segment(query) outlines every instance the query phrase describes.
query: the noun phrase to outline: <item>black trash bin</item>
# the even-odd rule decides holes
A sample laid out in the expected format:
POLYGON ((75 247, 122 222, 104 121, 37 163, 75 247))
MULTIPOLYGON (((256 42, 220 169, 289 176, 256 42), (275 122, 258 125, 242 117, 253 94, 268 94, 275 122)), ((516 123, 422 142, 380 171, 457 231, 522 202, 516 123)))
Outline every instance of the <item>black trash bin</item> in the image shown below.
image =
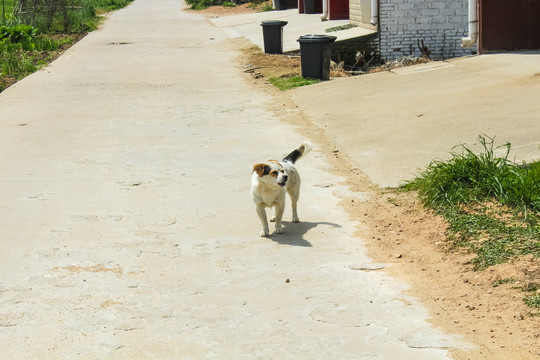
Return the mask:
POLYGON ((263 36, 265 53, 274 54, 283 54, 283 27, 288 23, 287 21, 273 20, 267 20, 269 21, 264 21, 260 24, 263 28, 263 36))
POLYGON ((286 10, 287 8, 287 0, 274 0, 275 8, 275 10, 286 10))
POLYGON ((307 14, 315 14, 316 12, 316 1, 314 0, 301 0, 303 1, 304 9, 304 13, 307 14))
POLYGON ((301 65, 302 76, 305 78, 312 78, 324 80, 328 80, 330 71, 331 51, 330 44, 336 40, 336 36, 320 35, 305 35, 296 40, 300 43, 301 65))

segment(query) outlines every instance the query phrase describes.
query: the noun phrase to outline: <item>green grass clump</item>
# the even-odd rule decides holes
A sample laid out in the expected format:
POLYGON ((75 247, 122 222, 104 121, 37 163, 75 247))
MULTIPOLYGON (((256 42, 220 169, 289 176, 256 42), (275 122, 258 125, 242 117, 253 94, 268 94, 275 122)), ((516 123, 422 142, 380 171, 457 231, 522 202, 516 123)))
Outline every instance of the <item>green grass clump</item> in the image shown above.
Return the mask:
POLYGON ((453 152, 451 159, 446 161, 438 160, 432 162, 425 171, 416 178, 402 186, 404 190, 417 190, 423 203, 444 216, 448 222, 448 238, 452 248, 465 248, 477 256, 471 261, 477 271, 490 266, 506 262, 519 256, 530 254, 540 258, 540 162, 517 164, 508 159, 512 145, 508 143, 496 148, 492 137, 480 136, 479 143, 483 148, 483 152, 477 154, 467 147, 462 145, 462 152, 453 152), (504 156, 496 156, 497 150, 503 150, 504 156))
POLYGON ((226 0, 186 0, 186 3, 190 5, 192 9, 197 10, 202 10, 212 6, 221 6, 226 2, 230 2, 226 0))
POLYGON ((506 278, 497 280, 494 282, 492 284, 493 287, 497 287, 506 284, 511 284, 515 283, 516 280, 513 278, 506 278))
POLYGON ((300 76, 283 76, 281 77, 277 77, 269 78, 268 81, 281 90, 288 90, 303 86, 315 84, 320 82, 321 80, 317 79, 307 78, 300 76))
POLYGON ((127 6, 132 0, 47 0, 47 6, 43 6, 41 1, 6 0, 3 4, 2 13, 0 20, 0 92, 18 80, 34 72, 55 58, 63 46, 72 42, 86 32, 96 29, 101 18, 99 14, 127 6))
POLYGON ((325 29, 325 31, 326 33, 333 32, 354 28, 358 26, 354 24, 346 24, 344 25, 338 26, 325 29))
POLYGON ((503 157, 495 156, 494 139, 480 136, 479 141, 483 147, 484 153, 476 154, 466 146, 462 145, 463 153, 454 152, 451 159, 447 161, 437 160, 432 162, 425 171, 417 178, 405 185, 408 188, 419 190, 422 197, 427 204, 435 208, 458 205, 464 203, 479 202, 489 199, 494 199, 503 204, 522 208, 525 212, 528 210, 540 212, 540 162, 528 164, 515 164, 508 159, 511 147, 509 143, 500 146, 506 151, 503 157))
MULTIPOLYGON (((528 294, 523 299, 524 303, 531 308, 534 309, 540 310, 540 285, 537 283, 531 283, 524 287, 523 286, 523 291, 527 292, 528 294)), ((536 312, 537 313, 531 313, 531 315, 540 316, 540 313, 536 312)))
POLYGON ((27 55, 23 52, 9 52, 5 53, 0 53, 0 69, 2 74, 9 74, 18 80, 36 71, 38 67, 33 63, 32 58, 27 55))
POLYGON ((540 295, 528 295, 523 299, 526 305, 532 308, 540 309, 540 295))
POLYGON ((123 8, 134 0, 49 0, 45 1, 21 0, 3 0, 2 15, 0 19, 0 25, 11 26, 23 24, 23 26, 29 25, 39 29, 44 33, 77 33, 89 31, 96 29, 100 20, 99 14, 123 8))
MULTIPOLYGON (((19 80, 38 70, 42 66, 53 56, 53 52, 58 50, 64 44, 73 41, 68 37, 61 40, 56 40, 47 35, 35 35, 25 37, 12 37, 13 40, 6 36, 3 40, 0 40, 0 83, 5 84, 1 81, 4 76, 19 80)), ((0 92, 4 90, 4 85, 0 86, 0 92)))

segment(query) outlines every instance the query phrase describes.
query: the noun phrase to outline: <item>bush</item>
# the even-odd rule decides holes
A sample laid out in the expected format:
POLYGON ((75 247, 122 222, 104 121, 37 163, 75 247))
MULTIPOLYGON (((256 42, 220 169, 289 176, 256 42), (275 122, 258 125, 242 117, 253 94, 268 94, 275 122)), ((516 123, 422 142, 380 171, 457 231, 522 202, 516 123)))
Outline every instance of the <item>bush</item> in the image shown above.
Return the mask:
POLYGON ((22 52, 4 52, 0 54, 1 72, 5 74, 10 74, 16 79, 20 79, 36 71, 37 67, 33 64, 31 58, 30 58, 22 52))
POLYGON ((18 0, 18 5, 15 9, 14 13, 10 18, 10 23, 19 23, 31 25, 38 28, 45 33, 73 33, 84 32, 93 30, 97 27, 96 20, 96 14, 100 11, 105 12, 118 9, 127 6, 132 0, 18 0))
POLYGON ((288 90, 304 86, 315 84, 320 82, 320 79, 305 78, 301 76, 284 76, 280 77, 273 77, 268 79, 270 83, 271 83, 279 89, 282 90, 288 90))
POLYGON ((186 3, 190 5, 192 9, 197 10, 201 10, 207 8, 211 6, 223 6, 225 3, 230 1, 226 0, 186 0, 186 3))
POLYGON ((443 206, 453 206, 465 203, 478 202, 493 199, 505 205, 531 210, 540 213, 540 161, 529 164, 516 164, 508 159, 511 147, 509 143, 503 145, 499 147, 505 150, 505 156, 499 157, 495 156, 494 139, 484 136, 479 136, 479 142, 484 149, 484 153, 476 154, 467 147, 463 145, 463 153, 452 153, 452 158, 448 161, 433 161, 426 170, 419 177, 404 186, 418 190, 426 203, 436 208, 443 206))
POLYGON ((418 177, 403 186, 406 190, 416 190, 425 204, 444 216, 448 222, 448 238, 452 248, 464 248, 477 255, 471 261, 477 271, 525 255, 540 256, 540 162, 517 164, 509 160, 510 144, 505 144, 500 147, 506 151, 503 157, 495 157, 494 139, 480 135, 479 140, 484 149, 483 153, 477 154, 463 145, 463 153, 454 153, 449 161, 435 161, 418 177))
POLYGON ((0 43, 8 40, 12 43, 20 43, 29 42, 38 34, 38 29, 33 27, 29 25, 18 25, 10 27, 4 26, 0 26, 0 43))

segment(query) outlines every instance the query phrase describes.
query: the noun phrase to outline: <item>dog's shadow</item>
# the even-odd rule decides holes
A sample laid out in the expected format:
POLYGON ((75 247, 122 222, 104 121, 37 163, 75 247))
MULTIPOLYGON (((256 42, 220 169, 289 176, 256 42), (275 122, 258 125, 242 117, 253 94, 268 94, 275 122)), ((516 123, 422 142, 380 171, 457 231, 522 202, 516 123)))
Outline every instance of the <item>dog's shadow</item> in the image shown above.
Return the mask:
POLYGON ((333 228, 341 228, 341 225, 333 223, 327 222, 301 222, 297 223, 287 222, 283 222, 284 228, 284 234, 273 234, 268 237, 273 241, 283 245, 287 245, 305 247, 312 247, 312 244, 303 237, 307 234, 310 230, 319 226, 324 225, 329 226, 333 228))

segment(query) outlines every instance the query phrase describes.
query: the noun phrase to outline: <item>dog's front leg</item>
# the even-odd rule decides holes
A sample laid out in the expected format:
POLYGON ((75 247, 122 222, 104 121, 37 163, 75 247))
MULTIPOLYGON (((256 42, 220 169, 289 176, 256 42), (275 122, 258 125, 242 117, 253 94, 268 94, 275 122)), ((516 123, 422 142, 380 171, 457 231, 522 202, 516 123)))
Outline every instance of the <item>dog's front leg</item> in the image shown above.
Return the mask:
POLYGON ((262 225, 262 230, 259 236, 264 237, 269 236, 269 229, 265 207, 263 204, 257 204, 256 206, 256 210, 262 225))
POLYGON ((284 202, 280 202, 282 203, 276 205, 275 208, 275 233, 278 234, 283 234, 282 219, 285 208, 285 206, 284 202))

